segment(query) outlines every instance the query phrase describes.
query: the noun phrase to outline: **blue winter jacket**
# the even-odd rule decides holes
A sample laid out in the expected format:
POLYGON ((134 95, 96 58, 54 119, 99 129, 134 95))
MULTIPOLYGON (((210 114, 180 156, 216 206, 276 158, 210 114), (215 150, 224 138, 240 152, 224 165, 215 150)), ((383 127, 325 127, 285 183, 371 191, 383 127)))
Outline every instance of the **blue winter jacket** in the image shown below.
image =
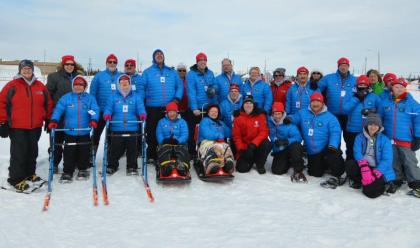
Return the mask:
MULTIPOLYGON (((396 176, 392 166, 393 158, 393 152, 391 142, 388 137, 386 137, 381 131, 376 137, 374 146, 375 148, 375 152, 376 168, 384 175, 385 181, 390 181, 395 180, 396 176)), ((367 138, 367 134, 364 128, 361 133, 356 136, 353 149, 354 151, 354 156, 355 160, 359 160, 363 159, 366 152, 368 139, 367 138)))
POLYGON ((134 73, 136 74, 130 75, 131 83, 131 90, 137 94, 141 94, 139 95, 144 96, 144 93, 140 93, 141 87, 141 77, 138 73, 134 73))
POLYGON ((145 99, 145 106, 150 107, 164 107, 170 102, 176 99, 179 101, 183 98, 183 83, 175 70, 164 65, 162 69, 155 63, 145 70, 142 75, 141 80, 140 89, 140 93, 143 99, 145 99))
MULTIPOLYGON (((302 142, 302 138, 300 133, 296 125, 292 124, 287 125, 282 123, 284 122, 282 120, 280 123, 276 123, 272 117, 268 118, 269 135, 272 145, 273 149, 273 153, 277 153, 284 150, 290 145, 296 142, 300 143, 302 142), (279 147, 275 145, 275 141, 278 140, 285 140, 287 139, 289 143, 289 145, 285 146, 281 146, 279 147)), ((285 115, 284 114, 283 119, 287 116, 285 115)))
POLYGON ((289 116, 294 124, 300 126, 300 128, 306 148, 308 154, 311 155, 317 154, 321 152, 329 145, 339 150, 339 146, 341 139, 341 130, 340 125, 337 119, 333 114, 328 111, 325 105, 322 111, 316 115, 309 108, 300 110, 295 115, 289 116))
POLYGON ((243 86, 241 90, 242 90, 242 96, 244 97, 248 95, 252 95, 254 100, 257 104, 258 107, 262 109, 267 113, 269 113, 273 102, 273 98, 272 93, 270 87, 267 83, 262 80, 257 80, 252 87, 249 80, 247 80, 243 86))
MULTIPOLYGON (((52 115, 51 120, 59 121, 63 114, 64 116, 63 120, 65 129, 70 129, 89 128, 89 122, 92 120, 99 121, 99 113, 100 111, 95 99, 93 96, 85 92, 78 94, 73 92, 69 92, 61 97, 57 103, 55 107, 52 115)), ((81 131, 70 130, 64 132, 67 134, 73 136, 78 136, 87 135, 91 132, 89 130, 81 131)))
POLYGON ((375 112, 379 112, 381 100, 375 93, 372 92, 367 95, 366 96, 362 103, 357 97, 348 95, 345 99, 345 103, 343 107, 344 112, 348 115, 347 128, 347 132, 358 133, 362 132, 363 126, 362 109, 366 109, 375 110, 375 112))
POLYGON ((392 100, 392 97, 391 92, 388 88, 384 88, 384 90, 379 96, 381 100, 392 100))
POLYGON ((180 144, 184 144, 187 142, 188 138, 188 126, 184 119, 183 119, 179 117, 176 119, 172 121, 166 116, 160 120, 159 121, 156 130, 156 134, 157 140, 159 145, 163 144, 163 140, 171 137, 171 136, 176 139, 179 143, 180 144))
POLYGON ((104 115, 112 115, 112 121, 117 122, 110 124, 111 131, 115 131, 122 132, 126 131, 130 132, 134 132, 139 130, 139 123, 135 123, 135 121, 138 121, 138 116, 141 114, 146 114, 145 110, 144 105, 139 95, 132 91, 125 97, 121 93, 120 91, 116 91, 110 98, 104 110, 104 115), (117 123, 120 121, 122 123, 117 123))
POLYGON ((420 137, 420 106, 418 102, 407 92, 407 96, 398 103, 397 103, 392 100, 382 100, 380 111, 379 111, 382 117, 383 123, 384 129, 385 127, 384 134, 389 138, 395 140, 409 142, 413 142, 415 137, 420 137))
POLYGON ((220 119, 224 122, 229 129, 232 129, 232 126, 234 117, 233 115, 234 111, 238 110, 241 108, 243 101, 241 100, 243 100, 241 95, 240 94, 238 98, 234 103, 231 99, 229 95, 228 96, 225 100, 221 102, 220 107, 221 115, 220 119))
POLYGON ((100 72, 96 74, 91 83, 90 89, 89 91, 91 95, 95 98, 99 106, 101 112, 103 112, 109 98, 110 98, 111 94, 117 90, 117 84, 118 84, 117 80, 120 75, 119 71, 111 72, 107 69, 105 70, 100 72))
POLYGON ((302 109, 307 109, 310 103, 310 96, 315 92, 319 90, 313 91, 315 90, 310 89, 310 85, 308 81, 304 86, 299 86, 299 84, 295 83, 288 89, 286 96, 286 106, 285 110, 288 115, 293 114, 302 109))
POLYGON ((199 127, 199 132, 198 143, 199 143, 203 140, 212 140, 223 139, 227 138, 231 136, 231 131, 222 120, 215 121, 208 117, 204 117, 201 121, 199 127))
POLYGON ((343 80, 342 80, 338 69, 336 73, 329 74, 322 78, 318 83, 318 86, 321 93, 326 89, 327 95, 327 104, 328 110, 332 113, 336 115, 341 115, 345 114, 343 109, 345 102, 345 95, 353 95, 353 88, 355 87, 356 79, 352 74, 348 73, 348 76, 343 80))
POLYGON ((218 91, 217 93, 218 97, 218 102, 220 103, 224 101, 227 97, 229 93, 229 88, 232 83, 239 85, 239 87, 242 87, 243 83, 240 76, 236 74, 233 72, 231 77, 230 78, 223 72, 222 74, 218 75, 215 79, 215 84, 217 85, 218 91))
POLYGON ((197 65, 193 65, 188 73, 186 78, 187 84, 187 90, 188 100, 189 106, 191 110, 201 110, 205 105, 213 103, 217 103, 217 96, 209 98, 206 93, 208 87, 214 87, 217 93, 217 86, 215 82, 214 74, 210 69, 206 68, 205 72, 203 73, 198 70, 197 65))

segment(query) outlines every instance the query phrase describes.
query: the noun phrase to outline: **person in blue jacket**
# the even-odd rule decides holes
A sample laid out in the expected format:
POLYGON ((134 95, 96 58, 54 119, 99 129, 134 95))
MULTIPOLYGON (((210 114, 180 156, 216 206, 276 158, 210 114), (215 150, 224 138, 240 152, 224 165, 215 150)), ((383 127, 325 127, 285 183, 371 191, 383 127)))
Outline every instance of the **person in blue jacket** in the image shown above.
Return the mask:
POLYGON ((234 169, 234 158, 230 147, 225 140, 231 136, 231 131, 224 122, 220 120, 220 107, 216 104, 210 104, 207 108, 207 113, 200 123, 199 128, 198 144, 199 144, 198 154, 203 166, 203 171, 207 174, 214 174, 222 170, 227 173, 232 173, 234 169))
POLYGON ((64 159, 63 168, 63 173, 59 181, 63 183, 68 183, 72 182, 74 172, 76 167, 79 169, 76 180, 84 180, 88 179, 89 175, 88 169, 91 149, 90 148, 91 142, 89 130, 71 130, 74 129, 81 129, 90 127, 94 129, 98 127, 99 114, 100 110, 93 96, 85 92, 87 86, 87 82, 82 76, 78 75, 73 79, 72 84, 73 91, 63 95, 57 103, 53 112, 49 126, 49 129, 57 128, 59 120, 63 116, 63 123, 65 131, 64 140, 65 145, 63 154, 64 159))
MULTIPOLYGON (((141 85, 141 78, 140 74, 137 73, 136 68, 136 60, 132 59, 127 59, 124 64, 124 73, 130 76, 131 87, 131 91, 136 92, 134 93, 140 94, 139 92, 141 88, 140 83, 141 85)), ((144 93, 141 94, 144 95, 144 93)))
POLYGON ((126 74, 122 74, 118 80, 118 91, 111 96, 104 110, 103 117, 105 121, 114 121, 110 125, 110 133, 109 148, 110 148, 107 168, 106 173, 109 175, 113 175, 118 169, 119 165, 118 161, 125 152, 127 160, 126 171, 127 175, 138 175, 138 168, 137 159, 139 151, 140 150, 138 141, 139 125, 136 121, 145 119, 146 111, 145 113, 144 104, 139 95, 131 90, 131 83, 130 76, 126 74), (122 136, 124 134, 127 136, 122 136))
POLYGON ((105 122, 102 117, 103 117, 103 112, 107 102, 110 97, 117 89, 117 80, 120 74, 117 68, 118 60, 114 54, 110 54, 106 59, 106 69, 103 71, 97 73, 93 79, 90 86, 89 93, 95 98, 98 105, 100 109, 99 117, 98 128, 94 130, 94 147, 96 152, 97 148, 99 144, 101 135, 105 126, 105 122))
POLYGON ((398 77, 393 73, 387 73, 383 76, 383 80, 385 84, 385 86, 383 92, 379 95, 382 100, 391 100, 392 102, 392 92, 391 94, 392 86, 391 87, 392 82, 394 82, 398 81, 398 77))
POLYGON ((166 107, 166 115, 158 122, 156 130, 156 136, 158 144, 159 144, 157 153, 158 155, 158 166, 162 175, 166 177, 169 176, 174 169, 182 176, 186 176, 190 168, 189 161, 189 156, 187 143, 189 134, 188 131, 188 126, 184 119, 180 118, 178 105, 174 102, 169 102, 166 107))
POLYGON ((355 86, 356 78, 349 72, 350 62, 348 58, 342 57, 337 62, 338 70, 334 73, 328 74, 319 81, 318 86, 320 92, 326 92, 327 100, 327 105, 328 109, 331 113, 335 115, 339 122, 343 133, 344 140, 346 144, 346 157, 351 157, 349 153, 351 150, 350 142, 349 140, 350 138, 347 131, 347 115, 344 110, 345 100, 347 95, 352 95, 355 86))
POLYGON ((249 78, 242 87, 242 96, 244 97, 248 95, 252 95, 254 100, 257 105, 257 107, 262 109, 269 114, 271 106, 273 102, 273 97, 270 86, 266 82, 261 79, 260 75, 261 73, 259 67, 252 67, 249 72, 249 78))
POLYGON ((379 111, 381 99, 373 92, 370 86, 369 79, 366 75, 362 75, 357 78, 356 88, 356 92, 351 95, 347 95, 345 99, 346 105, 345 103, 343 107, 344 111, 348 116, 347 126, 348 138, 348 143, 349 145, 346 156, 346 160, 353 160, 353 147, 354 141, 357 135, 362 132, 363 126, 363 116, 371 112, 375 113, 379 111))
MULTIPOLYGON (((175 69, 172 68, 165 65, 165 57, 163 51, 159 49, 154 51, 152 56, 153 60, 153 64, 143 72, 140 85, 141 87, 140 92, 142 98, 145 99, 145 105, 147 114, 146 131, 148 134, 152 134, 156 133, 157 122, 165 116, 165 106, 171 102, 179 103, 183 96, 183 84, 175 69)), ((149 163, 154 163, 154 161, 157 157, 156 150, 157 143, 155 135, 149 135, 146 137, 148 146, 147 151, 147 158, 149 159, 149 163)))
POLYGON ((280 175, 287 173, 290 167, 293 167, 294 172, 290 180, 297 182, 306 182, 307 180, 303 172, 304 166, 303 155, 302 138, 298 128, 293 124, 284 125, 283 121, 286 117, 283 103, 279 102, 275 102, 272 107, 272 115, 268 118, 269 136, 273 147, 272 151, 273 160, 271 168, 273 174, 280 175))
POLYGON ((217 92, 218 103, 221 103, 228 98, 229 90, 230 85, 235 84, 241 86, 243 83, 241 77, 233 71, 233 67, 232 62, 229 58, 224 58, 221 63, 222 69, 222 73, 215 78, 215 83, 217 86, 218 91, 217 92))
POLYGON ((324 103, 324 99, 321 93, 315 92, 310 98, 310 104, 308 109, 303 109, 291 116, 286 117, 283 122, 286 124, 293 123, 299 126, 301 131, 308 156, 308 174, 315 177, 321 177, 329 167, 330 168, 332 177, 326 181, 321 183, 321 186, 334 189, 345 182, 341 177, 344 172, 344 161, 342 157, 342 153, 339 149, 339 145, 341 140, 341 129, 337 118, 331 113, 327 109, 324 103))
POLYGON ((392 100, 382 100, 380 112, 382 117, 385 130, 384 133, 392 141, 393 153, 393 167, 396 174, 396 180, 392 183, 396 191, 402 184, 403 180, 407 181, 409 186, 412 190, 410 194, 420 197, 420 169, 418 166, 418 160, 415 153, 420 147, 420 105, 406 89, 408 83, 402 78, 392 82, 392 100))
POLYGON ((394 180, 395 180, 395 174, 392 165, 393 158, 391 140, 381 132, 384 130, 380 116, 374 113, 369 113, 366 118, 362 132, 357 135, 354 144, 354 159, 345 162, 346 173, 349 178, 349 186, 356 189, 362 188, 363 194, 370 198, 375 198, 383 194, 386 190, 385 184, 394 180))
POLYGON ((291 115, 302 109, 307 109, 310 101, 310 97, 315 91, 310 88, 310 84, 308 80, 309 71, 306 67, 302 66, 297 69, 297 82, 290 87, 287 92, 286 97, 286 110, 285 108, 287 114, 291 115))

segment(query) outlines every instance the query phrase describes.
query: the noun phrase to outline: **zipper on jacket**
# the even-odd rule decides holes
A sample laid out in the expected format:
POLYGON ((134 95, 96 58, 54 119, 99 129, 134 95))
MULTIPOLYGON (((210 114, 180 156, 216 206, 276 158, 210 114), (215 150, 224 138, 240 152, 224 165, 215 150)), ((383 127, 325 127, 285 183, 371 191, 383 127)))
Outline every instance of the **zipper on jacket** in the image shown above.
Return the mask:
MULTIPOLYGON (((78 106, 77 110, 78 112, 78 129, 79 129, 80 129, 80 121, 81 121, 80 116, 81 118, 80 113, 80 94, 78 94, 78 104, 77 102, 78 106)), ((78 130, 77 133, 79 135, 80 135, 80 131, 81 130, 78 130)))
POLYGON ((26 87, 28 94, 29 92, 29 96, 31 101, 31 124, 30 126, 32 130, 33 126, 33 117, 34 107, 32 91, 32 85, 28 86, 26 86, 27 88, 26 87))

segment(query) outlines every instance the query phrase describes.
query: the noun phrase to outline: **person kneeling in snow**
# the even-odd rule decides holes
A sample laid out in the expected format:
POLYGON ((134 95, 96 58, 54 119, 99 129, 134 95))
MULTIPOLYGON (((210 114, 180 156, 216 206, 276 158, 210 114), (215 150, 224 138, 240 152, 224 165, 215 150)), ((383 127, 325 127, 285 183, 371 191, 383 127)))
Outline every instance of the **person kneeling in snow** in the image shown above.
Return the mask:
POLYGON ((178 113, 178 106, 175 102, 171 102, 166 105, 166 116, 159 121, 156 130, 156 135, 158 143, 159 144, 157 153, 158 157, 158 165, 163 177, 169 176, 173 169, 176 169, 181 176, 187 176, 190 167, 189 162, 189 156, 187 143, 188 139, 188 126, 184 119, 182 119, 178 113))
POLYGON ((303 137, 308 156, 308 174, 315 177, 322 177, 326 170, 330 167, 331 171, 332 177, 326 181, 321 183, 321 186, 334 189, 346 181, 340 177, 344 172, 344 161, 341 155, 343 153, 339 150, 339 146, 341 138, 341 129, 337 118, 331 113, 327 109, 324 103, 324 99, 321 93, 317 92, 310 96, 310 104, 307 109, 303 109, 291 116, 286 117, 283 122, 286 124, 293 122, 295 124, 300 126, 301 133, 303 137))
POLYGON ((97 124, 99 117, 99 108, 95 99, 93 96, 85 92, 87 85, 87 81, 80 75, 74 78, 72 83, 73 91, 62 96, 56 105, 52 115, 51 120, 48 126, 49 129, 57 128, 59 119, 64 115, 63 121, 65 130, 64 143, 65 141, 64 154, 63 173, 59 181, 63 183, 68 183, 72 182, 73 174, 76 167, 80 170, 77 175, 77 179, 83 180, 88 179, 89 175, 88 171, 90 151, 90 130, 73 130, 71 129, 89 128, 87 127, 97 128, 97 124))
POLYGON ((234 115, 235 117, 232 132, 233 140, 238 151, 236 167, 237 171, 242 173, 250 171, 255 162, 258 174, 263 174, 266 172, 265 168, 265 164, 267 157, 271 150, 271 145, 268 139, 269 132, 265 115, 263 110, 257 107, 257 106, 253 99, 252 95, 247 95, 244 99, 241 109, 239 111, 235 111, 234 115))
POLYGON ((200 144, 198 152, 200 160, 201 160, 204 168, 205 174, 215 174, 221 169, 227 173, 232 173, 234 170, 234 161, 233 154, 229 145, 225 140, 226 138, 230 137, 230 130, 223 121, 220 120, 220 110, 218 106, 219 105, 211 104, 207 106, 207 113, 200 123, 198 143, 200 144))
POLYGON ((354 144, 354 156, 355 160, 349 160, 345 163, 346 173, 350 180, 350 187, 358 189, 362 187, 363 194, 370 198, 375 198, 383 194, 385 190, 385 183, 395 180, 395 174, 392 165, 393 154, 392 153, 392 146, 390 140, 382 132, 384 129, 379 115, 372 113, 367 116, 364 125, 363 132, 357 135, 354 144))
POLYGON ((303 172, 304 166, 303 155, 302 138, 298 129, 294 124, 284 124, 283 121, 286 116, 284 105, 280 102, 275 102, 272 106, 272 115, 268 120, 268 124, 270 131, 269 135, 273 149, 273 160, 271 169, 273 174, 281 175, 287 173, 290 167, 293 167, 294 173, 292 177, 291 176, 292 181, 301 182, 306 182, 307 180, 303 172))
POLYGON ((134 135, 139 133, 139 124, 135 122, 139 119, 145 122, 146 118, 146 113, 142 99, 136 92, 131 90, 131 77, 123 73, 118 80, 118 91, 114 92, 105 107, 103 118, 106 121, 114 121, 110 125, 111 135, 109 147, 110 146, 109 159, 106 171, 108 175, 114 174, 118 169, 119 165, 118 161, 125 152, 127 158, 126 175, 138 175, 138 168, 137 159, 139 151, 138 137, 134 135), (126 137, 122 136, 122 134, 133 135, 126 137))

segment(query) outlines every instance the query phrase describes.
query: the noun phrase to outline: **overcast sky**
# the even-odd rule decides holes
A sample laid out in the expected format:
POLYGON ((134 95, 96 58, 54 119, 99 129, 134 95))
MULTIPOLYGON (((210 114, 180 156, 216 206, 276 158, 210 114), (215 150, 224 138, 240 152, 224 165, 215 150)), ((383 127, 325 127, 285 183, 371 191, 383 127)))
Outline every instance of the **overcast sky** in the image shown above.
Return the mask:
POLYGON ((236 70, 243 71, 252 66, 258 66, 272 70, 277 67, 285 67, 288 74, 295 74, 296 68, 302 65, 312 68, 318 68, 328 73, 336 70, 336 62, 339 57, 345 56, 349 58, 355 73, 361 73, 367 60, 367 69, 378 67, 378 50, 381 58, 381 73, 392 71, 405 76, 411 73, 420 74, 420 1, 411 0, 391 1, 362 1, 357 0, 313 1, 305 0, 283 1, 278 0, 266 1, 223 0, 193 1, 163 1, 159 0, 147 1, 74 0, 70 1, 44 0, 33 1, 21 0, 0 2, 0 58, 9 60, 26 58, 43 60, 45 49, 47 61, 58 61, 63 54, 72 54, 86 68, 91 57, 93 68, 104 68, 106 56, 110 53, 115 53, 121 61, 138 56, 143 69, 151 64, 151 55, 154 49, 160 48, 165 52, 167 65, 175 65, 182 61, 189 66, 195 63, 195 55, 199 52, 206 52, 210 69, 220 73, 220 61, 228 56, 234 61, 236 70))

